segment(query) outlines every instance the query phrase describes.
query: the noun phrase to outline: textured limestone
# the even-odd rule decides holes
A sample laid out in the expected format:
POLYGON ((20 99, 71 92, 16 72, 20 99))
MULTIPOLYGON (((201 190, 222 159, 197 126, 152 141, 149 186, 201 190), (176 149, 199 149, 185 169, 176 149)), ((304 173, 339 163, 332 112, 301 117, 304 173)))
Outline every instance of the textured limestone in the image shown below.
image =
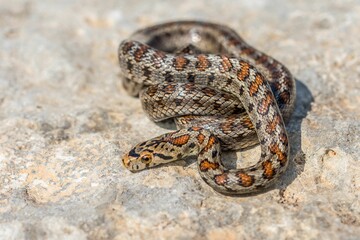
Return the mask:
MULTIPOLYGON (((169 239, 360 239, 360 167, 359 163, 360 147, 360 81, 359 34, 360 2, 355 0, 321 1, 218 1, 212 0, 189 1, 39 1, 2 1, 0 5, 0 239, 169 239), (176 19, 197 19, 223 23, 232 27, 254 46, 275 57, 287 66, 297 79, 297 98, 296 109, 288 127, 291 144, 291 162, 287 172, 273 188, 261 194, 245 197, 230 197, 217 194, 200 179, 193 159, 134 174, 124 170, 119 161, 122 154, 134 144, 168 131, 156 125, 146 118, 137 99, 128 96, 120 84, 116 53, 118 43, 140 27, 176 19)), ((248 165, 260 150, 256 148, 245 152, 224 154, 230 161, 226 164, 231 167, 248 165)))

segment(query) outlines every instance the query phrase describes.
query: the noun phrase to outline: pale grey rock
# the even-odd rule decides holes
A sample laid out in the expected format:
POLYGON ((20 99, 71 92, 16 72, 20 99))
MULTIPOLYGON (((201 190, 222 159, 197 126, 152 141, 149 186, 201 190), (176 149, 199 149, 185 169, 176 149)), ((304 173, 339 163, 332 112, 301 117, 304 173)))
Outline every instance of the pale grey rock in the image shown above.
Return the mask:
POLYGON ((9 222, 0 224, 0 235, 2 239, 12 240, 21 239, 25 239, 25 232, 22 223, 18 221, 11 221, 9 222))
MULTIPOLYGON (((0 5, 0 239, 255 239, 360 239, 360 169, 359 165, 360 145, 360 80, 359 33, 360 7, 359 0, 313 1, 196 1, 49 1, 31 0, 27 1, 3 1, 0 5), (134 144, 168 131, 147 119, 138 99, 129 97, 121 86, 117 56, 118 43, 137 29, 153 24, 176 19, 200 19, 226 24, 232 27, 254 46, 278 59, 288 67, 297 79, 297 102, 295 111, 288 127, 291 144, 291 163, 286 173, 273 188, 260 194, 244 197, 223 196, 215 192, 199 178, 194 158, 135 174, 126 171, 121 165, 120 158, 134 144)), ((259 147, 244 152, 224 154, 230 161, 225 164, 231 167, 249 165, 259 153, 259 147)))

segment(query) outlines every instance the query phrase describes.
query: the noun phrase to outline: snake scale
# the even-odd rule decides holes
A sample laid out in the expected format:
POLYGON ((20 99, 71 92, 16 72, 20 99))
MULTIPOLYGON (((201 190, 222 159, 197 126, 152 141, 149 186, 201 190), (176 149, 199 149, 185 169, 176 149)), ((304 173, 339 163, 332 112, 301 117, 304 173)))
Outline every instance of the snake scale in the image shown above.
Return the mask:
POLYGON ((246 194, 260 191, 274 183, 287 168, 289 156, 289 147, 288 138, 284 123, 288 121, 293 111, 295 98, 295 85, 293 77, 286 67, 274 59, 250 46, 231 28, 213 23, 193 21, 178 21, 157 25, 139 30, 128 39, 120 43, 118 54, 125 89, 133 96, 140 95, 143 107, 152 120, 157 121, 174 118, 180 130, 162 135, 134 146, 122 159, 123 165, 130 171, 134 172, 187 157, 191 155, 197 155, 197 163, 199 172, 204 181, 217 191, 226 194, 246 194), (260 159, 250 167, 235 169, 226 169, 221 162, 221 150, 236 150, 246 148, 260 143, 261 151, 260 159))

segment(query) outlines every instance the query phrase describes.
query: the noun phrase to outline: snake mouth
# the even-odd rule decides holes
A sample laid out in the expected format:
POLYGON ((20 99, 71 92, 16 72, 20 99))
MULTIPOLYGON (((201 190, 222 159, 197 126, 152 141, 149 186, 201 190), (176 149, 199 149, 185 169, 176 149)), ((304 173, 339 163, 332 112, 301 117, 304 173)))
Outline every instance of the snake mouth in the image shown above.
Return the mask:
POLYGON ((133 173, 138 172, 144 169, 140 169, 139 165, 135 164, 131 166, 133 167, 130 169, 129 167, 129 170, 133 173))
POLYGON ((133 173, 138 172, 142 170, 138 164, 134 164, 130 159, 128 154, 127 154, 122 158, 122 162, 124 166, 124 167, 133 173))

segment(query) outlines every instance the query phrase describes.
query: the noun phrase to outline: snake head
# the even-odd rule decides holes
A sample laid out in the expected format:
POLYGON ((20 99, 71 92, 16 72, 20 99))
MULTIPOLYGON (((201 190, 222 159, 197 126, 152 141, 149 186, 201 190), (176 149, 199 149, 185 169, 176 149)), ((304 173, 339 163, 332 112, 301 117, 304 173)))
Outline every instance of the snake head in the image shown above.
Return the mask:
POLYGON ((139 144, 133 147, 128 153, 123 156, 122 161, 123 165, 129 170, 133 172, 141 171, 141 170, 153 167, 163 163, 166 163, 171 161, 176 160, 175 156, 170 156, 161 154, 161 150, 166 142, 166 134, 139 144))
POLYGON ((124 155, 122 159, 123 165, 132 172, 137 172, 150 167, 155 165, 152 163, 153 159, 153 154, 147 151, 143 151, 137 152, 137 150, 135 146, 131 151, 124 155))
POLYGON ((139 150, 139 145, 138 145, 134 147, 128 152, 128 153, 123 156, 122 161, 123 165, 129 170, 133 172, 135 172, 151 167, 153 159, 153 154, 149 151, 142 150, 141 147, 139 150))

